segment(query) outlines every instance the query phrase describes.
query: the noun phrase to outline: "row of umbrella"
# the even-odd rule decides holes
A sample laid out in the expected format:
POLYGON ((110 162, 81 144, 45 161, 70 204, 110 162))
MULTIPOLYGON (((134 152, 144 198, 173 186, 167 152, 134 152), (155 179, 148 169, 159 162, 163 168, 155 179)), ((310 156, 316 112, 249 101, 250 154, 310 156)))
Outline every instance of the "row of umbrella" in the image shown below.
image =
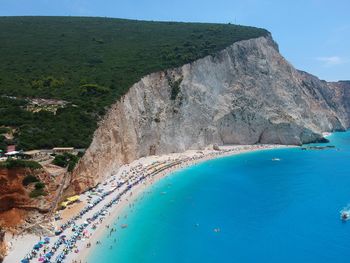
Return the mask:
MULTIPOLYGON (((125 189, 116 197, 101 209, 99 212, 95 213, 91 219, 90 218, 86 221, 80 226, 78 227, 78 231, 73 235, 72 239, 67 242, 66 249, 56 258, 56 262, 59 263, 63 262, 65 256, 73 246, 76 242, 80 235, 82 230, 88 226, 90 222, 96 220, 100 215, 104 216, 107 212, 106 210, 114 204, 117 203, 120 198, 133 187, 138 184, 149 176, 143 176, 136 181, 130 184, 128 184, 126 189, 125 189)), ((72 226, 76 226, 75 221, 80 218, 86 213, 102 201, 106 197, 125 184, 125 182, 119 183, 117 187, 113 190, 102 193, 100 197, 91 204, 84 208, 78 215, 74 217, 66 223, 61 226, 60 229, 55 232, 56 235, 60 235, 66 229, 72 226)), ((51 251, 44 256, 39 258, 39 262, 48 263, 54 254, 55 253, 51 251)), ((35 250, 39 250, 45 243, 49 243, 50 240, 47 236, 42 243, 42 241, 33 246, 35 250)), ((56 247, 55 250, 59 249, 57 248, 64 242, 55 242, 56 247)), ((21 263, 29 263, 30 259, 26 258, 21 261, 21 263)), ((62 240, 66 239, 66 235, 61 235, 60 238, 62 240)))

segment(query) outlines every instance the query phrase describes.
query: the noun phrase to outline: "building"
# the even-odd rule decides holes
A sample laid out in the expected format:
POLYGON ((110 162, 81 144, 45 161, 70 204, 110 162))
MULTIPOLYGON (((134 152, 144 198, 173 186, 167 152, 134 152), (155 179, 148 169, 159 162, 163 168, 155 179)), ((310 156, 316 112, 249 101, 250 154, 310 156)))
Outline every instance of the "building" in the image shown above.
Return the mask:
POLYGON ((8 145, 7 147, 7 151, 6 152, 8 153, 17 151, 16 150, 16 146, 14 145, 8 145))
POLYGON ((7 151, 9 152, 5 153, 5 156, 10 157, 20 157, 23 155, 18 151, 7 151))

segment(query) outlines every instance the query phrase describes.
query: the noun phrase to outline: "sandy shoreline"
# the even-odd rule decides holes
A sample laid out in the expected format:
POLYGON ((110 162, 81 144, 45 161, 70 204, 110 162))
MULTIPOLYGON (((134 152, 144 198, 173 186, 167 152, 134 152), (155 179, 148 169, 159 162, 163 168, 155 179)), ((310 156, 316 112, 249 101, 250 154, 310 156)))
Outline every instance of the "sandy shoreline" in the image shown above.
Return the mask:
POLYGON ((90 248, 82 249, 80 253, 76 257, 68 258, 72 261, 75 260, 84 263, 88 262, 89 255, 93 252, 93 249, 96 249, 96 242, 102 239, 109 229, 105 228, 108 224, 110 227, 120 214, 127 208, 129 204, 136 202, 139 198, 141 194, 145 193, 149 188, 151 186, 169 175, 173 172, 193 165, 213 159, 250 152, 261 150, 275 149, 280 148, 284 148, 287 146, 274 145, 276 146, 264 146, 263 148, 259 148, 243 150, 239 150, 239 152, 230 152, 222 154, 215 156, 208 156, 198 160, 185 162, 179 165, 173 167, 160 173, 148 181, 147 185, 139 185, 131 192, 133 192, 132 196, 129 196, 128 201, 124 200, 120 203, 118 205, 110 215, 94 233, 90 238, 89 242, 90 242, 94 245, 90 248))
MULTIPOLYGON (((95 230, 89 229, 90 235, 86 238, 77 241, 75 249, 78 253, 71 251, 63 262, 88 262, 88 258, 92 250, 96 249, 96 242, 101 239, 106 232, 111 230, 106 226, 112 226, 117 217, 131 204, 137 201, 140 196, 153 184, 177 170, 208 160, 226 156, 261 150, 283 148, 290 147, 283 145, 246 145, 244 146, 228 146, 220 147, 220 151, 210 150, 200 150, 202 151, 193 150, 180 153, 158 156, 151 156, 139 159, 128 165, 126 165, 119 169, 118 173, 111 177, 114 180, 120 179, 124 175, 129 173, 135 167, 141 166, 149 169, 148 171, 156 174, 145 180, 141 183, 136 185, 122 197, 118 203, 110 209, 108 215, 100 222, 95 230), (157 163, 159 163, 161 171, 157 173, 157 163), (87 243, 91 243, 91 247, 87 248, 87 243), (174 165, 167 167, 169 163, 174 165)), ((25 235, 21 237, 7 238, 7 242, 12 242, 12 248, 3 263, 19 262, 28 253, 35 243, 36 240, 40 240, 40 236, 25 235)), ((104 200, 103 204, 109 202, 115 196, 114 192, 112 195, 104 200)), ((105 182, 100 189, 108 189, 109 185, 105 182)), ((95 208, 90 214, 101 209, 102 204, 95 208)), ((54 222, 58 225, 63 222, 68 220, 65 216, 60 222, 54 222)), ((65 211, 65 214, 70 214, 70 218, 75 215, 65 211)), ((50 262, 53 262, 57 255, 55 255, 50 262)), ((38 262, 37 258, 30 262, 38 262)), ((75 213, 78 209, 72 209, 75 213)), ((111 182, 110 178, 106 180, 111 182)), ((83 218, 80 220, 87 220, 83 218)), ((52 237, 54 240, 56 237, 52 237)), ((118 230, 120 229, 118 225, 118 230)))

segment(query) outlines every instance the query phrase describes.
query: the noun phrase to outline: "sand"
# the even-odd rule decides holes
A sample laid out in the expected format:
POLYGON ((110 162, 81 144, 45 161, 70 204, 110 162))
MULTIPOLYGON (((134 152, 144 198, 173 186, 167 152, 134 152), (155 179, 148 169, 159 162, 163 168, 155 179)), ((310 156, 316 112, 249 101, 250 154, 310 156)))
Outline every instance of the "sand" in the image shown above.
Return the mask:
MULTIPOLYGON (((103 221, 98 226, 96 230, 88 229, 92 236, 84 240, 81 240, 76 243, 79 253, 70 252, 64 262, 71 262, 76 261, 86 263, 90 253, 95 247, 96 241, 100 240, 105 233, 110 230, 105 226, 112 225, 115 220, 129 204, 135 202, 140 195, 147 190, 149 186, 163 178, 175 170, 211 159, 231 155, 260 150, 281 148, 288 146, 276 145, 251 145, 249 146, 228 146, 220 147, 221 151, 208 150, 193 150, 180 153, 158 156, 151 156, 142 158, 120 168, 118 172, 110 178, 108 178, 106 183, 100 185, 100 189, 106 190, 110 189, 113 184, 112 180, 120 179, 122 174, 128 172, 132 168, 141 165, 150 169, 147 171, 163 170, 151 178, 147 179, 146 183, 137 185, 130 190, 127 194, 123 196, 120 202, 109 209, 109 213, 103 221), (160 169, 166 165, 177 160, 180 163, 164 170, 160 169), (91 243, 91 248, 86 248, 86 243, 91 243), (189 158, 197 157, 199 159, 191 160, 189 158), (159 164, 152 164, 157 161, 159 164)), ((20 262, 31 249, 36 242, 39 241, 40 236, 28 235, 13 238, 7 235, 6 241, 11 242, 11 248, 7 257, 5 258, 4 263, 20 262)), ((61 212, 62 220, 53 222, 54 225, 58 226, 67 221, 71 217, 77 214, 86 202, 88 194, 82 196, 82 202, 72 207, 61 212)), ((98 211, 118 194, 118 190, 116 192, 107 197, 98 205, 89 212, 77 223, 81 223, 93 214, 98 211)), ((53 244, 58 237, 53 236, 50 243, 53 244)), ((56 252, 53 259, 60 253, 56 252)), ((30 262, 37 262, 36 258, 30 262)))

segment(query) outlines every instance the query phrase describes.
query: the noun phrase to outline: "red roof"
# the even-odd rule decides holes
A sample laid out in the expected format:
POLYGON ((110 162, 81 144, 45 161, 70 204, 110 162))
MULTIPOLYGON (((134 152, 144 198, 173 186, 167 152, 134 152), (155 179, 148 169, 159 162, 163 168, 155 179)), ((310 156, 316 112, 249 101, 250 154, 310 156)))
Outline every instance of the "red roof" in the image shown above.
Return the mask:
POLYGON ((7 148, 7 152, 9 152, 16 151, 16 146, 14 145, 8 145, 7 148))

